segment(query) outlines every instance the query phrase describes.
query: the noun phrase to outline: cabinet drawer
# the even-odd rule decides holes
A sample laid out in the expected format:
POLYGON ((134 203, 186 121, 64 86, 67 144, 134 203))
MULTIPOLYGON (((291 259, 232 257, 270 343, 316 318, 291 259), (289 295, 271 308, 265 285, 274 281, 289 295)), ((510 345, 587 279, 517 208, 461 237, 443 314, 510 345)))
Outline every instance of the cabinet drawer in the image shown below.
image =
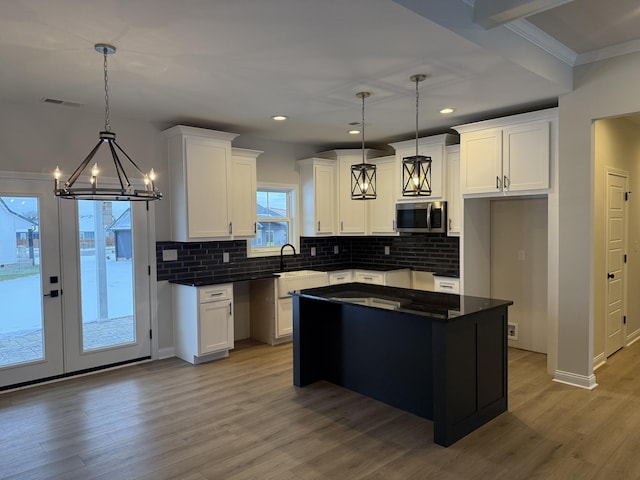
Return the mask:
POLYGON ((434 287, 435 291, 439 292, 459 294, 460 290, 460 282, 458 278, 448 277, 440 277, 434 276, 434 287))
POLYGON ((329 273, 329 284, 332 285, 337 284, 348 283, 353 282, 353 271, 339 271, 337 272, 333 272, 329 273))
POLYGON ((381 285, 385 285, 385 277, 383 273, 360 272, 356 271, 354 276, 356 282, 367 283, 381 285))
POLYGON ((199 303, 205 303, 209 302, 216 301, 228 300, 232 298, 232 285, 228 285, 220 285, 209 287, 200 288, 199 290, 198 299, 199 303))

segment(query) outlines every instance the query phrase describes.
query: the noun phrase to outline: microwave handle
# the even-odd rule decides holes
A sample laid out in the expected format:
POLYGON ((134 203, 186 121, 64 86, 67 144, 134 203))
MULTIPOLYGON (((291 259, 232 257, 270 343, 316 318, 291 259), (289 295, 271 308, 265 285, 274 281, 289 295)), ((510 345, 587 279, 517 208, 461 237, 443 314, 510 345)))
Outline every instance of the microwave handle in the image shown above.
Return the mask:
POLYGON ((429 203, 427 205, 427 213, 426 217, 427 221, 427 229, 430 230, 431 230, 431 223, 432 209, 432 205, 433 204, 429 203))

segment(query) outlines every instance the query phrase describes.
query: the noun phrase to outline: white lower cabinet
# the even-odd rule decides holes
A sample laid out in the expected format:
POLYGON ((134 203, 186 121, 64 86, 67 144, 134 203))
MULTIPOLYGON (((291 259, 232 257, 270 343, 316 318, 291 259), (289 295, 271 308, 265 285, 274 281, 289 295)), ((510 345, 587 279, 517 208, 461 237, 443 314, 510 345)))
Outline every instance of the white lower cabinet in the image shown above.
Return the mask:
POLYGON ((328 272, 328 279, 329 285, 348 283, 354 282, 354 277, 353 270, 341 270, 339 271, 328 272))
POLYGON ((460 294, 460 282, 459 278, 434 275, 434 291, 447 293, 460 294))
POLYGON ((354 272, 354 282, 366 283, 379 285, 383 285, 404 288, 411 288, 411 274, 410 269, 401 269, 386 271, 380 271, 362 270, 356 269, 354 272))
POLYGON ((292 329, 293 306, 292 297, 288 297, 284 298, 279 298, 277 302, 276 329, 276 338, 284 337, 292 334, 293 327, 292 329))
POLYGON ((225 284, 203 287, 197 287, 174 284, 173 289, 174 321, 174 331, 176 351, 176 356, 190 363, 195 364, 226 357, 234 346, 233 297, 233 284, 225 284))

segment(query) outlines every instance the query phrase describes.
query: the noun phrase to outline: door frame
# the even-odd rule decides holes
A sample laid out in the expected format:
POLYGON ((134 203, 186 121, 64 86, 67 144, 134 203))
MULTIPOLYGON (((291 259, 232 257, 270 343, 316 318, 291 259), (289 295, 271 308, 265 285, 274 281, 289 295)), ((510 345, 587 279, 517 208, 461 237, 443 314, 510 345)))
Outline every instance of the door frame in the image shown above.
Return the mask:
MULTIPOLYGON (((159 345, 158 292, 156 256, 156 235, 155 202, 145 202, 148 210, 146 217, 147 234, 146 245, 148 269, 149 273, 148 286, 150 328, 153 332, 150 345, 150 352, 151 360, 160 359, 159 345)), ((0 178, 5 181, 16 182, 45 182, 51 185, 51 196, 53 200, 54 179, 52 175, 40 173, 8 171, 0 171, 0 178)), ((17 385, 47 380, 74 374, 64 373, 64 368, 62 373, 50 375, 16 382, 17 385)), ((63 295, 56 299, 62 313, 63 295)), ((61 260, 56 274, 61 277, 60 273, 62 269, 61 260)), ((59 330, 60 341, 62 341, 62 325, 59 330)), ((56 219, 59 228, 59 223, 60 212, 56 219)), ((49 276, 49 272, 43 272, 43 276, 49 276)), ((114 177, 113 181, 118 181, 114 177)))

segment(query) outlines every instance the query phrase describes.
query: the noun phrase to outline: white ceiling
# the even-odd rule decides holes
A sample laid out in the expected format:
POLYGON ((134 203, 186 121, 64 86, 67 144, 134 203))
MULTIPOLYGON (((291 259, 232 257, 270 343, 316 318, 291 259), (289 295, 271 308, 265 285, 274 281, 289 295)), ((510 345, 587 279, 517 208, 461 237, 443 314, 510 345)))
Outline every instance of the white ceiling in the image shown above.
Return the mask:
POLYGON ((433 133, 461 123, 553 104, 560 95, 570 91, 573 65, 640 49, 640 4, 635 0, 573 0, 475 0, 466 0, 133 0, 3 0, 0 21, 0 101, 36 105, 44 98, 61 100, 81 106, 42 105, 47 108, 100 111, 104 109, 102 58, 94 49, 95 42, 115 44, 119 52, 109 58, 110 101, 113 131, 118 132, 117 117, 128 117, 149 121, 162 127, 183 123, 290 142, 302 142, 329 148, 359 146, 360 137, 346 134, 350 123, 361 120, 361 100, 354 95, 360 91, 371 91, 365 108, 367 145, 410 138, 415 130, 415 85, 408 79, 412 74, 427 73, 428 79, 420 85, 420 132, 433 133), (480 8, 488 5, 502 15, 479 19, 480 8), (509 22, 486 29, 480 25, 507 17, 509 22), (275 122, 269 118, 276 113, 290 116, 286 122, 275 122), (438 112, 446 105, 457 110, 447 117, 438 112))

